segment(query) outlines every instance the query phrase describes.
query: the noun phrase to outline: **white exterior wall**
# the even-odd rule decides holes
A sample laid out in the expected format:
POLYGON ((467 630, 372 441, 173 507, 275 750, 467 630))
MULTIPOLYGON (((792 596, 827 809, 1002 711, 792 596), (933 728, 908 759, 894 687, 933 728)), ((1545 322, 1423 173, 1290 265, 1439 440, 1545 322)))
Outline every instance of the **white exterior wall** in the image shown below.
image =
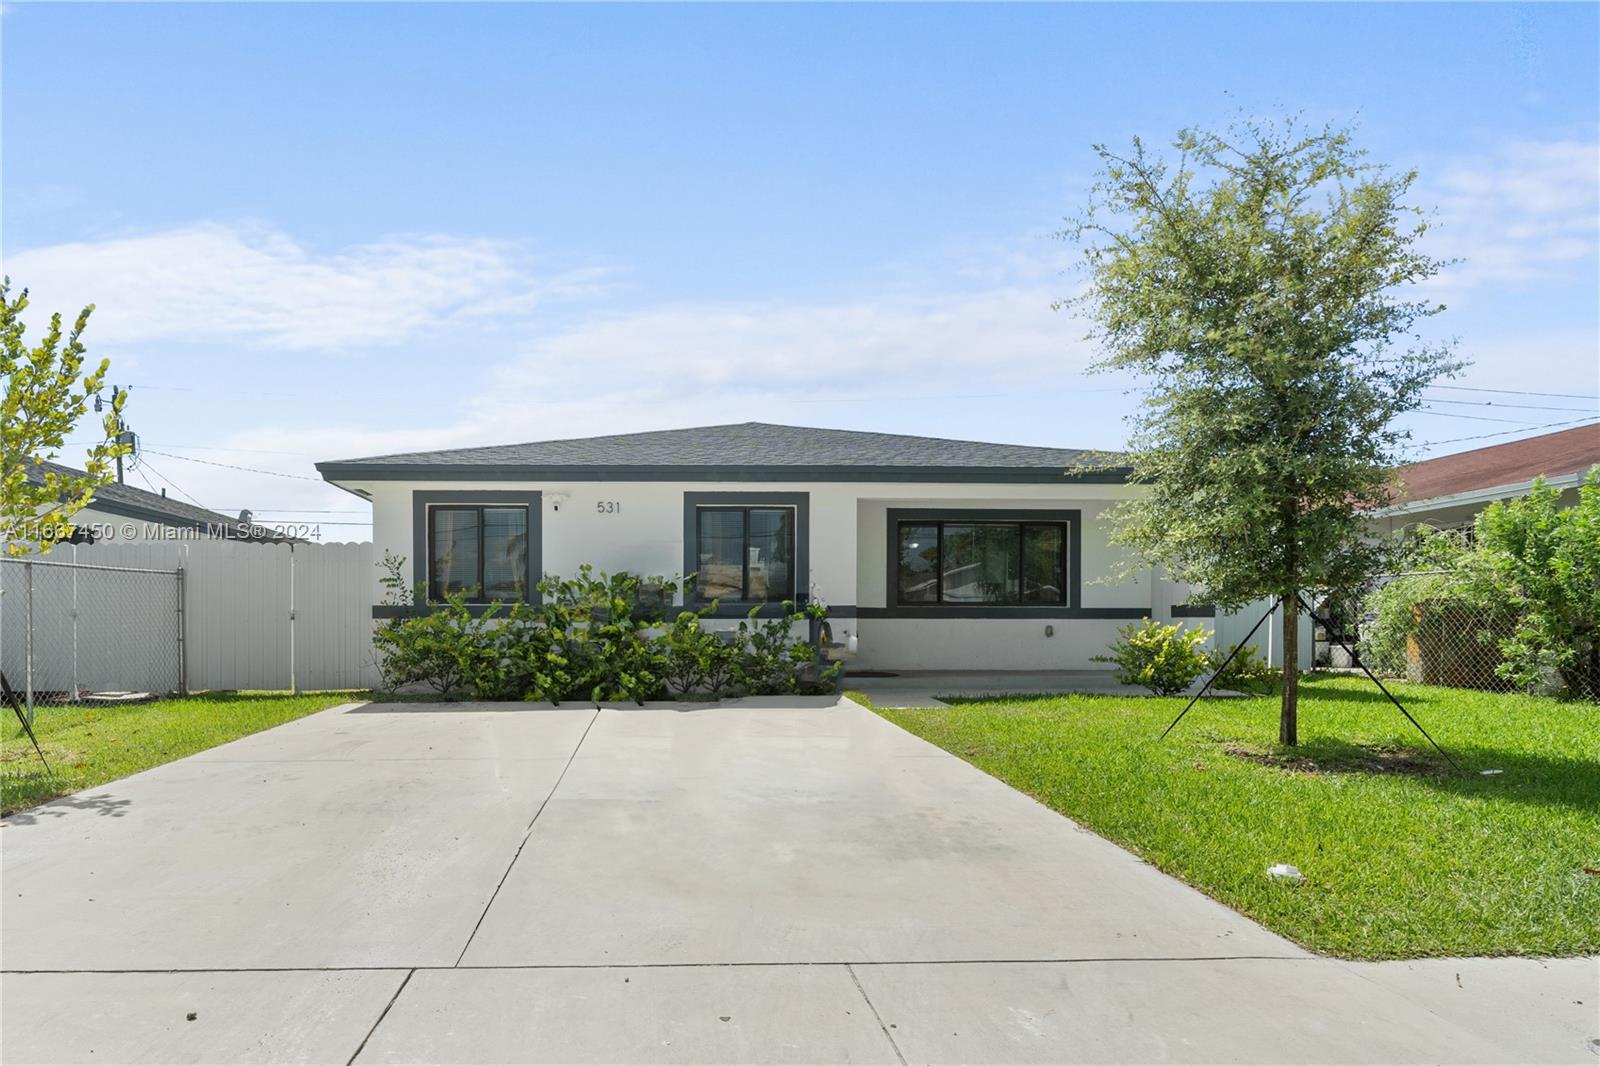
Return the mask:
MULTIPOLYGON (((494 482, 435 481, 343 482, 371 494, 376 559, 387 550, 407 558, 412 585, 425 577, 413 559, 413 492, 542 492, 541 571, 568 577, 584 562, 609 572, 676 575, 683 571, 684 494, 688 492, 805 493, 809 495, 808 591, 841 611, 831 622, 836 639, 859 636, 858 668, 875 669, 1105 669, 1089 659, 1102 652, 1128 618, 1040 617, 1016 618, 940 618, 848 617, 848 608, 882 610, 888 606, 887 511, 892 508, 1071 509, 1081 510, 1081 607, 1152 611, 1162 621, 1171 620, 1170 605, 1183 599, 1185 587, 1153 579, 1150 573, 1114 584, 1103 583, 1119 554, 1108 542, 1102 513, 1139 489, 1117 484, 990 484, 750 482, 494 482), (598 510, 602 501, 617 505, 614 514, 598 510)), ((377 568, 372 575, 373 603, 380 601, 377 568)), ((1196 618, 1190 624, 1210 626, 1210 620, 1196 618)))

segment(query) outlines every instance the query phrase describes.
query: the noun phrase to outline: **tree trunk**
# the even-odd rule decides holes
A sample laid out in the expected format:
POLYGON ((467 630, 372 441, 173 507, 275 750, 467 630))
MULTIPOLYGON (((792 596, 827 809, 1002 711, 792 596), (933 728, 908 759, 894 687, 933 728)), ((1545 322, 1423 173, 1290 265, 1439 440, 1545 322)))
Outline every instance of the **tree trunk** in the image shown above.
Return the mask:
POLYGON ((1284 593, 1281 599, 1283 634, 1282 646, 1284 655, 1280 718, 1280 743, 1287 746, 1297 746, 1298 650, 1298 601, 1295 592, 1284 593))

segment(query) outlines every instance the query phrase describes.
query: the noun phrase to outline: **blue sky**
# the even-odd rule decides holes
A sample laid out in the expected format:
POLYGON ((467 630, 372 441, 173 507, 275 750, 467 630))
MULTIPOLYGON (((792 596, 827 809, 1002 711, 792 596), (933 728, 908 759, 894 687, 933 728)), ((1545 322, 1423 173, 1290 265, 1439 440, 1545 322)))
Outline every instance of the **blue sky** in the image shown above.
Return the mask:
POLYGON ((360 501, 309 480, 316 459, 753 419, 1067 446, 1117 447, 1132 400, 1111 380, 1081 375, 1093 355, 1082 326, 1049 306, 1076 286, 1071 249, 1050 236, 1083 201, 1097 141, 1162 140, 1187 123, 1222 124, 1237 112, 1354 121, 1376 159, 1421 170, 1416 202, 1437 212, 1433 250, 1466 259, 1433 287, 1451 309, 1435 323, 1475 364, 1455 386, 1573 394, 1574 399, 1448 390, 1411 420, 1421 455, 1513 438, 1461 439, 1594 415, 1599 391, 1600 22, 1595 5, 949 6, 6 5, 3 19, 1 210, 4 267, 44 311, 97 303, 90 344, 135 391, 128 417, 147 447, 145 476, 226 511, 248 506, 270 520, 323 509, 330 540, 364 535, 360 501))

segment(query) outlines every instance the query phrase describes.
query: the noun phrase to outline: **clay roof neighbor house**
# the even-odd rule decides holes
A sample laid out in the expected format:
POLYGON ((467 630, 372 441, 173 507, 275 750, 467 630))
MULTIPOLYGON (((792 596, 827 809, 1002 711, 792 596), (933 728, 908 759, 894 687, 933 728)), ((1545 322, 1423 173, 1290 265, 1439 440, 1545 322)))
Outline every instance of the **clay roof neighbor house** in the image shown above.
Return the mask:
POLYGON ((1569 505, 1577 500, 1577 488, 1591 468, 1600 464, 1600 423, 1596 423, 1431 459, 1400 469, 1400 490, 1394 504, 1380 513, 1380 521, 1388 531, 1422 523, 1441 529, 1461 528, 1470 525, 1477 514, 1491 502, 1526 494, 1536 477, 1563 491, 1562 503, 1569 505))

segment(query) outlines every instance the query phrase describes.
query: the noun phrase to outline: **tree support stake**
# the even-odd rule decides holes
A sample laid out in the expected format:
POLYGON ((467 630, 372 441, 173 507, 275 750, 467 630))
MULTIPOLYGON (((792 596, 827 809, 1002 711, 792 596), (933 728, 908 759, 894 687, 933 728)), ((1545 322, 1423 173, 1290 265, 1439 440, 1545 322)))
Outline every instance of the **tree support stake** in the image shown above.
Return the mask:
POLYGON ((1166 728, 1158 739, 1164 740, 1198 701, 1205 695, 1217 678, 1250 641, 1263 623, 1275 613, 1280 603, 1275 599, 1273 604, 1243 639, 1237 643, 1227 657, 1180 713, 1166 728))
POLYGON ((1420 723, 1387 688, 1381 681, 1361 660, 1354 648, 1344 640, 1342 635, 1337 632, 1330 619, 1321 618, 1312 610, 1303 597, 1297 594, 1299 605, 1315 623, 1322 625, 1330 637, 1339 643, 1351 657, 1352 662, 1361 669, 1444 759, 1454 769, 1458 771, 1462 769, 1437 743, 1420 723))

